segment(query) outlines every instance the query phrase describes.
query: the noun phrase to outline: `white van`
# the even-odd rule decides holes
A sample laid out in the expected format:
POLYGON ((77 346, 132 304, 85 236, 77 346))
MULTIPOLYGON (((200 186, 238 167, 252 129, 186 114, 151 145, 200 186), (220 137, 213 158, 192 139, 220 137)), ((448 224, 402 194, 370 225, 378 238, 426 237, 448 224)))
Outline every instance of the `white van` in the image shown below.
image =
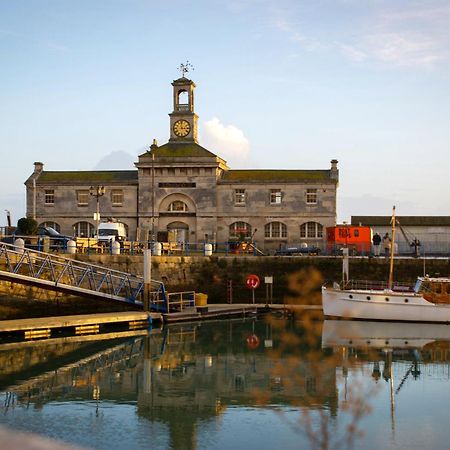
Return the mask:
POLYGON ((120 222, 112 221, 104 222, 99 224, 98 230, 98 234, 97 239, 99 243, 105 243, 109 244, 113 242, 113 241, 117 241, 121 242, 126 240, 126 229, 124 224, 120 222))

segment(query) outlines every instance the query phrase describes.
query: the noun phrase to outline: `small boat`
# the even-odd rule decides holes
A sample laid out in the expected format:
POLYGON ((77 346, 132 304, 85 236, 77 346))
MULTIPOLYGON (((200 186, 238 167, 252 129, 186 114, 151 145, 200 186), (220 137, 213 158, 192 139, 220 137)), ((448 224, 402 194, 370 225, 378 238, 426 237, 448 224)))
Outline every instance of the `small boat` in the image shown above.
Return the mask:
MULTIPOLYGON (((343 281, 339 284, 334 282, 333 287, 322 286, 322 301, 324 316, 355 319, 397 321, 450 323, 450 278, 434 278, 426 276, 418 278, 414 286, 410 286, 393 283, 393 245, 391 245, 390 272, 388 284, 373 282, 360 282, 348 280, 348 256, 344 256, 343 281)), ((392 244, 395 242, 395 208, 394 206, 392 222, 392 244)))

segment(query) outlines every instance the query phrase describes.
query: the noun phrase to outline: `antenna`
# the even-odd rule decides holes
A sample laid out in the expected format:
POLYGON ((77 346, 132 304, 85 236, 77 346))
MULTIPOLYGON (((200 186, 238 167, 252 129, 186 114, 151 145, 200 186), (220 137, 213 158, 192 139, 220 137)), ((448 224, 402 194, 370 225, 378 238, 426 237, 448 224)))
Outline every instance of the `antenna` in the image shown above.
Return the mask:
POLYGON ((178 69, 181 73, 182 78, 184 78, 186 73, 190 72, 188 71, 193 71, 194 69, 193 65, 187 60, 186 63, 181 63, 178 69))

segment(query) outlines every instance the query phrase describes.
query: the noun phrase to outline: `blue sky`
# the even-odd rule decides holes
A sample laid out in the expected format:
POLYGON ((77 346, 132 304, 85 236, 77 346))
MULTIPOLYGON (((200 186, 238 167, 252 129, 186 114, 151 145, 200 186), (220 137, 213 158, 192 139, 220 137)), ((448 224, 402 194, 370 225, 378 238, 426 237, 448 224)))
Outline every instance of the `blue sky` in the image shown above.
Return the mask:
POLYGON ((0 0, 0 126, 2 165, 0 181, 0 224, 6 223, 5 208, 11 211, 14 223, 25 213, 25 190, 23 183, 33 170, 33 161, 43 161, 47 170, 132 169, 136 158, 155 137, 161 144, 169 138, 169 113, 172 109, 171 81, 179 77, 177 67, 188 59, 195 68, 188 76, 196 82, 196 111, 199 115, 200 143, 227 160, 232 168, 272 168, 327 169, 331 159, 338 158, 341 178, 338 199, 338 220, 349 220, 351 215, 389 214, 394 203, 399 215, 450 215, 450 194, 447 174, 450 161, 450 5, 449 1, 355 0, 280 0, 136 1, 0 0))

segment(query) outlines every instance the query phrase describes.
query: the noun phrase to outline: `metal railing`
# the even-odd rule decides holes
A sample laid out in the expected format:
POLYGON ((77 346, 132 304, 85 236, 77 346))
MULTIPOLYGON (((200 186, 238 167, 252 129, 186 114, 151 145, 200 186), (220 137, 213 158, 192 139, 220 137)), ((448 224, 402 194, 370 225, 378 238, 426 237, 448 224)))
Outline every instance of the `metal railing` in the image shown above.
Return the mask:
MULTIPOLYGON (((0 243, 0 278, 24 284, 30 284, 76 295, 86 295, 136 304, 143 304, 144 288, 144 281, 142 277, 96 265, 74 260, 55 254, 51 254, 29 249, 25 249, 4 243, 0 243)), ((162 282, 151 280, 151 307, 156 310, 167 311, 167 298, 165 288, 162 282)))
MULTIPOLYGON (((162 255, 171 256, 198 256, 207 254, 206 245, 211 246, 212 254, 219 256, 260 256, 264 255, 291 256, 342 256, 343 245, 334 245, 303 243, 291 244, 260 251, 257 241, 247 242, 236 242, 232 241, 216 242, 201 241, 199 242, 160 242, 162 255)), ((423 240, 417 249, 404 242, 396 243, 396 256, 403 257, 450 257, 450 242, 437 242, 423 240)), ((16 238, 21 237, 25 242, 26 248, 42 251, 64 253, 68 251, 67 246, 68 238, 63 239, 50 237, 6 235, 0 238, 3 242, 13 244, 16 238)), ((99 242, 95 237, 74 237, 76 253, 88 254, 115 254, 113 242, 99 242)), ((144 249, 150 248, 154 249, 156 243, 149 241, 121 241, 120 246, 120 254, 137 255, 142 254, 144 249)), ((360 248, 353 245, 349 245, 350 256, 375 256, 373 246, 360 248)), ((384 249, 380 246, 380 258, 384 257, 384 249)))
POLYGON ((168 293, 167 298, 168 312, 182 312, 184 309, 194 307, 195 305, 195 291, 185 291, 187 292, 168 293))
MULTIPOLYGON (((340 284, 340 288, 344 290, 358 290, 383 291, 389 288, 387 281, 358 280, 350 280, 346 281, 342 281, 340 284)), ((394 282, 392 288, 393 291, 402 292, 414 292, 414 284, 407 282, 394 282)))

